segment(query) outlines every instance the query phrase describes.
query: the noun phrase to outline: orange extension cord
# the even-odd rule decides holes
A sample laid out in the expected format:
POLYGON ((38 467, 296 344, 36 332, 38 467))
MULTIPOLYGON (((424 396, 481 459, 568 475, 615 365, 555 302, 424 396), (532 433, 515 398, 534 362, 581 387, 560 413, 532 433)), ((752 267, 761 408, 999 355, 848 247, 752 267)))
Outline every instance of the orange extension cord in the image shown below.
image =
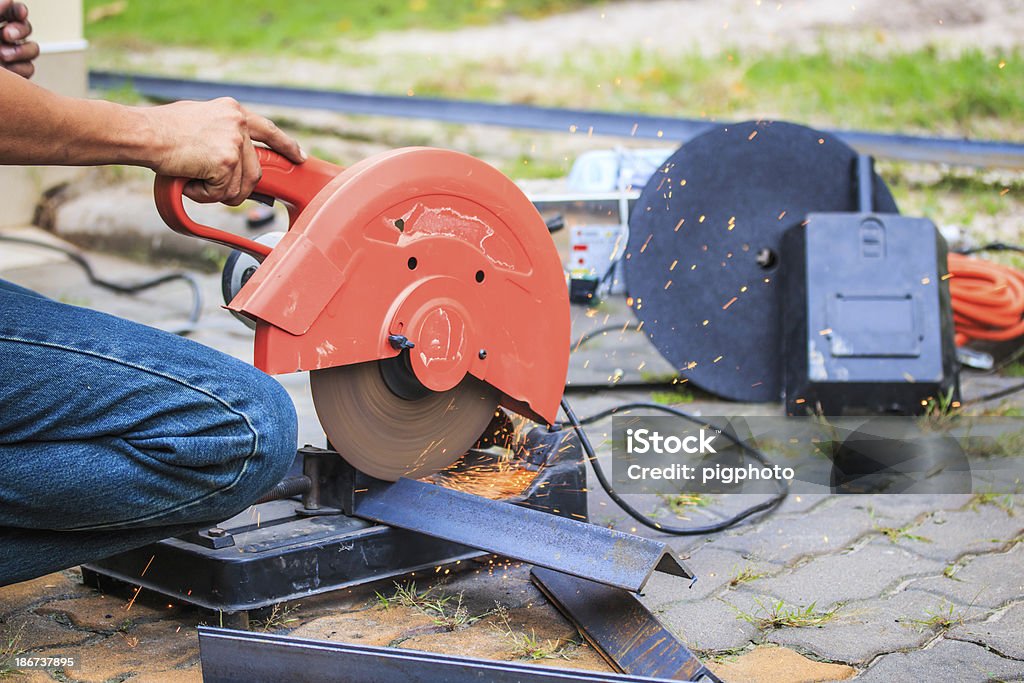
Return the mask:
POLYGON ((951 276, 949 282, 954 316, 957 345, 963 345, 973 340, 994 341, 1008 341, 1024 335, 1024 272, 988 260, 954 253, 948 255, 948 265, 951 276))

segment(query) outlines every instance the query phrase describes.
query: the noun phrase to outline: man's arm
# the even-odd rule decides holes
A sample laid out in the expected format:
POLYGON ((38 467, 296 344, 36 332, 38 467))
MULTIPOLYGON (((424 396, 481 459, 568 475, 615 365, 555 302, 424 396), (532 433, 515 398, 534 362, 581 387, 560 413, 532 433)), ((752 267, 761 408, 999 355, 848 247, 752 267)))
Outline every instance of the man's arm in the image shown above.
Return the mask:
MULTIPOLYGON (((239 204, 250 195, 262 174, 252 142, 261 142, 298 164, 306 158, 297 142, 279 130, 271 121, 248 111, 232 99, 224 98, 208 102, 182 102, 156 107, 131 107, 104 101, 71 98, 52 93, 25 80, 32 72, 15 68, 3 58, 3 49, 12 47, 7 32, 16 28, 22 42, 31 30, 21 4, 0 0, 0 17, 9 21, 0 35, 0 77, 0 164, 53 165, 86 165, 119 164, 143 166, 162 174, 196 179, 186 186, 185 195, 197 201, 239 204)), ((32 44, 23 42, 14 46, 20 55, 36 55, 39 50, 25 47, 32 44)))

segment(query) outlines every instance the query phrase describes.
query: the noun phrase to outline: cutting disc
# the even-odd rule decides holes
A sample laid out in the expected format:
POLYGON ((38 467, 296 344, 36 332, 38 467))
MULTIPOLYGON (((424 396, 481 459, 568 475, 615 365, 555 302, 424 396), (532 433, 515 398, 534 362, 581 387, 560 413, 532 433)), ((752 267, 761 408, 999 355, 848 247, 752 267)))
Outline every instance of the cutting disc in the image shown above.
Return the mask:
MULTIPOLYGON (((781 392, 780 267, 785 259, 780 249, 783 232, 802 223, 810 212, 856 212, 855 151, 830 135, 789 123, 759 121, 721 126, 695 138, 676 151, 649 180, 631 214, 625 264, 627 286, 634 310, 658 351, 696 386, 731 400, 778 401, 781 392)), ((882 213, 896 213, 897 207, 882 179, 874 176, 874 209, 882 213)))
POLYGON ((313 400, 318 416, 331 444, 347 462, 362 472, 379 479, 393 481, 401 477, 419 478, 438 472, 454 462, 476 443, 488 426, 497 408, 499 394, 493 387, 469 375, 451 390, 440 392, 425 390, 418 392, 403 391, 406 397, 399 396, 382 374, 382 365, 391 361, 373 361, 312 371, 310 377, 313 400))

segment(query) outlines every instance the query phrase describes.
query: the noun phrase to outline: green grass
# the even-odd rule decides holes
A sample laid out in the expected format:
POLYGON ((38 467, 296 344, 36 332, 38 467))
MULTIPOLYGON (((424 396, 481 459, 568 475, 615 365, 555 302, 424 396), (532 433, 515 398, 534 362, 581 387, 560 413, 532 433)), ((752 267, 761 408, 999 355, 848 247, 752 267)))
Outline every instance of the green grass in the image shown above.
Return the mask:
POLYGON ((1009 516, 1015 516, 1015 497, 1011 494, 1003 494, 988 492, 976 493, 969 502, 966 507, 971 510, 977 511, 981 506, 993 506, 1003 511, 1009 516))
POLYGON ((701 507, 706 507, 713 501, 712 497, 704 494, 694 493, 682 493, 674 495, 664 494, 660 496, 665 505, 670 509, 673 514, 682 519, 689 519, 688 515, 694 508, 701 507))
POLYGON ((535 74, 533 89, 520 83, 516 88, 503 88, 497 78, 509 65, 478 62, 422 77, 410 87, 419 95, 456 96, 485 99, 501 98, 543 104, 725 119, 765 114, 822 126, 908 131, 943 131, 947 133, 991 136, 992 122, 1010 122, 1020 133, 1024 103, 1024 73, 1019 52, 999 56, 972 50, 951 58, 926 49, 894 54, 856 53, 844 56, 824 50, 819 54, 779 53, 665 56, 656 49, 635 49, 630 52, 596 51, 585 56, 570 54, 559 64, 517 64, 517 71, 535 74))
POLYGON ((965 614, 951 603, 944 600, 935 608, 925 611, 925 615, 920 618, 906 618, 896 620, 902 623, 907 624, 921 631, 936 631, 943 632, 964 622, 965 614))
POLYGON ((818 611, 814 602, 806 607, 788 606, 782 601, 766 604, 756 599, 759 609, 758 613, 747 613, 737 610, 737 618, 752 624, 761 631, 774 630, 784 628, 799 628, 820 627, 833 619, 838 610, 838 606, 824 612, 818 611))
POLYGON ((240 3, 228 0, 85 0, 86 37, 101 44, 138 47, 149 45, 173 45, 258 52, 283 51, 309 53, 327 48, 340 39, 366 37, 376 32, 420 27, 436 29, 456 28, 463 25, 493 23, 509 16, 537 17, 595 2, 591 0, 336 0, 332 2, 297 2, 286 0, 250 0, 240 3))
POLYGON ((531 628, 529 633, 514 629, 511 624, 508 610, 500 605, 495 611, 498 616, 499 625, 495 627, 500 635, 510 642, 512 657, 533 661, 548 659, 571 659, 577 655, 578 642, 566 641, 555 639, 542 639, 537 636, 535 629, 531 628))
POLYGON ((414 609, 428 617, 436 626, 446 631, 455 631, 472 624, 490 615, 492 611, 472 615, 463 603, 464 597, 463 592, 456 595, 441 594, 436 592, 437 586, 433 586, 425 590, 418 590, 414 581, 403 585, 395 582, 395 593, 388 595, 376 593, 377 603, 385 610, 397 605, 414 609))
POLYGON ((767 575, 766 573, 758 572, 749 565, 740 570, 736 570, 726 584, 730 588, 735 588, 743 584, 760 579, 767 575))
POLYGON ((22 672, 14 666, 14 658, 24 652, 20 645, 24 623, 16 631, 12 625, 6 625, 3 632, 0 636, 0 678, 14 677, 18 675, 22 672))

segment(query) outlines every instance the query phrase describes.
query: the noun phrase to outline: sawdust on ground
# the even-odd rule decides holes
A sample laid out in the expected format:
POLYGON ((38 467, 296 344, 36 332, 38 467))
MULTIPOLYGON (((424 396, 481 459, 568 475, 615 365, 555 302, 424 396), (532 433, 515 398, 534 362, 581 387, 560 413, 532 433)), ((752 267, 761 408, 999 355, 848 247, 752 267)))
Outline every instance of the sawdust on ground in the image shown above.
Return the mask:
POLYGON ((734 659, 718 662, 711 662, 708 668, 728 683, 813 683, 850 679, 856 674, 856 670, 847 665, 821 662, 810 659, 788 648, 771 646, 760 646, 734 659))

